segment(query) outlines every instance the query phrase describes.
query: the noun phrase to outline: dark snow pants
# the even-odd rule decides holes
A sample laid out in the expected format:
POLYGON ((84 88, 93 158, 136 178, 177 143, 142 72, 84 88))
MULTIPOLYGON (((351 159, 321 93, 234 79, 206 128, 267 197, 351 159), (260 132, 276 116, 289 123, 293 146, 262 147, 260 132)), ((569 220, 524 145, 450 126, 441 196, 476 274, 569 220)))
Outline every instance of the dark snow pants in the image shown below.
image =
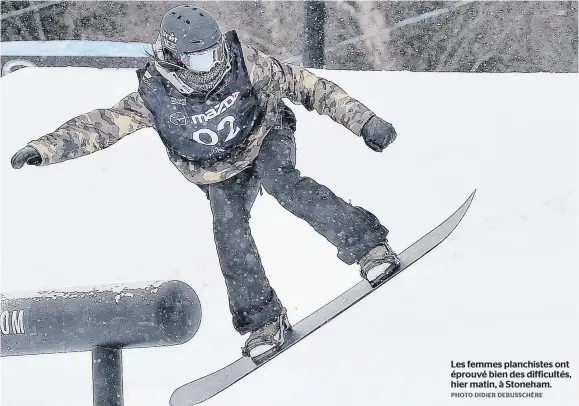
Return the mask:
POLYGON ((348 264, 353 264, 373 247, 387 238, 388 230, 382 226, 376 217, 362 208, 353 206, 335 195, 331 190, 310 178, 302 176, 295 166, 296 155, 294 134, 291 128, 279 128, 271 131, 265 139, 258 156, 251 167, 226 181, 202 187, 208 195, 213 215, 213 225, 214 237, 221 268, 226 284, 234 328, 242 335, 252 331, 273 320, 279 315, 283 307, 267 278, 249 226, 250 211, 261 186, 286 209, 309 224, 337 248, 339 259, 348 264))

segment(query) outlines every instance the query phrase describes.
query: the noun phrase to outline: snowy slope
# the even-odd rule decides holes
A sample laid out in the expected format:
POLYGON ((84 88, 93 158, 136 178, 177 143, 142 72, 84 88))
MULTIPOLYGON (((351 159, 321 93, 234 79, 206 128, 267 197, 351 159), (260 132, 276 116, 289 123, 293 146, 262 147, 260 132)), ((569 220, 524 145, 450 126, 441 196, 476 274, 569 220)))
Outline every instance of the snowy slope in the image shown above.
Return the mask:
MULTIPOLYGON (((322 73, 397 127, 398 139, 382 155, 371 151, 355 136, 329 119, 297 106, 298 166, 302 173, 327 185, 343 198, 374 212, 391 231, 390 242, 399 251, 443 220, 477 187, 477 195, 463 222, 446 242, 390 283, 292 349, 206 404, 210 406, 241 405, 264 406, 315 405, 364 406, 392 404, 409 406, 478 404, 484 401, 450 400, 450 360, 501 361, 512 360, 577 360, 577 75, 547 74, 450 74, 328 71, 322 73)), ((177 347, 124 351, 125 406, 166 406, 172 390, 237 358, 244 340, 233 330, 213 242, 210 210, 204 194, 182 177, 169 161, 154 130, 141 130, 102 152, 54 166, 13 170, 9 163, 11 156, 28 141, 51 131, 74 116, 95 108, 110 106, 137 87, 137 78, 133 70, 100 70, 84 68, 35 68, 19 70, 1 79, 1 162, 2 292, 178 278, 191 285, 199 295, 204 311, 200 331, 189 343, 177 347)), ((270 280, 296 322, 359 280, 358 269, 339 262, 334 248, 265 193, 257 199, 252 214, 253 231, 270 280)), ((90 353, 2 358, 2 406, 75 406, 91 404, 90 353)), ((575 381, 558 381, 534 405, 567 406, 578 404, 575 381)), ((503 398, 502 405, 516 404, 503 398)))

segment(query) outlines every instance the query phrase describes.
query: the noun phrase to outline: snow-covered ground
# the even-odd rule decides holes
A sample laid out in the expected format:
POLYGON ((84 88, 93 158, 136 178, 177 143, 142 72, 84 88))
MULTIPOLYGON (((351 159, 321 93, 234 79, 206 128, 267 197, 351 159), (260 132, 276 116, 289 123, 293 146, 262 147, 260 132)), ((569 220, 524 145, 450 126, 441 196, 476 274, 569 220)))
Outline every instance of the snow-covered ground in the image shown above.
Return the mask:
MULTIPOLYGON (((555 381, 540 400, 450 400, 450 361, 572 361, 572 375, 577 376, 577 152, 577 74, 472 74, 327 71, 322 73, 397 127, 398 139, 382 155, 369 150, 361 140, 328 118, 296 106, 298 166, 303 173, 332 188, 338 195, 375 213, 389 229, 392 247, 402 250, 453 212, 476 187, 478 193, 467 215, 449 239, 401 275, 280 357, 205 404, 209 406, 257 405, 401 405, 410 406, 479 404, 572 406, 578 404, 576 379, 555 381)), ((199 333, 184 346, 124 351, 125 406, 165 406, 174 388, 219 368, 238 357, 244 340, 231 326, 225 291, 214 247, 209 205, 202 191, 187 182, 167 159, 164 148, 153 129, 140 130, 104 151, 58 165, 12 170, 10 156, 29 141, 49 132, 76 115, 100 107, 109 107, 137 86, 134 70, 100 70, 84 68, 28 68, 9 74, 1 79, 1 182, 2 292, 180 278, 197 291, 204 309, 199 333)), ((334 248, 302 221, 286 211, 266 193, 256 200, 250 223, 269 277, 288 310, 291 321, 296 322, 359 280, 358 268, 340 263, 334 248)), ((75 406, 92 404, 90 353, 2 358, 2 406, 75 406)))

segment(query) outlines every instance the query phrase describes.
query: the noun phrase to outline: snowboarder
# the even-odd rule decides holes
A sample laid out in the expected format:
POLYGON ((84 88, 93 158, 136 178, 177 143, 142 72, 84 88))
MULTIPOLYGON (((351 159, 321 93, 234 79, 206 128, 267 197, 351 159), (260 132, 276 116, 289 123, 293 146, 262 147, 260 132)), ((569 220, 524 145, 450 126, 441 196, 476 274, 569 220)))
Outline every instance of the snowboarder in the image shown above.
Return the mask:
POLYGON ((400 261, 387 242, 388 231, 373 214, 362 208, 351 205, 311 178, 303 176, 295 166, 295 116, 281 99, 286 98, 295 104, 329 117, 363 139, 367 146, 379 153, 397 138, 394 128, 335 84, 300 67, 284 63, 240 41, 235 31, 222 33, 217 21, 206 11, 192 5, 182 5, 169 10, 162 18, 159 35, 152 45, 152 61, 137 71, 138 89, 107 109, 97 109, 69 120, 53 132, 31 141, 12 157, 11 165, 19 170, 24 164, 42 166, 77 158, 106 148, 139 129, 151 127, 156 130, 167 151, 169 158, 186 179, 201 188, 207 196, 213 215, 213 232, 221 269, 225 280, 234 328, 242 335, 250 333, 241 354, 254 358, 279 348, 291 326, 284 307, 266 277, 249 225, 251 207, 262 186, 286 209, 309 224, 337 248, 338 258, 348 265, 358 263, 362 277, 374 285, 400 267, 400 261))

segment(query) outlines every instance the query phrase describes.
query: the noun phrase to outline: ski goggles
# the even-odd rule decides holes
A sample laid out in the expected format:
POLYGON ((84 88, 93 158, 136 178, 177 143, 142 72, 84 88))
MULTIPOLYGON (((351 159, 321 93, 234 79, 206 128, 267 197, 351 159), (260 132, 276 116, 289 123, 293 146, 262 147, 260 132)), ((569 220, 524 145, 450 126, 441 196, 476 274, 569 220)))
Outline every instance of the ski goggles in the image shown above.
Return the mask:
POLYGON ((179 62, 188 69, 195 72, 208 72, 217 64, 222 63, 225 59, 225 47, 222 37, 215 46, 202 51, 191 53, 184 53, 179 55, 179 62))

